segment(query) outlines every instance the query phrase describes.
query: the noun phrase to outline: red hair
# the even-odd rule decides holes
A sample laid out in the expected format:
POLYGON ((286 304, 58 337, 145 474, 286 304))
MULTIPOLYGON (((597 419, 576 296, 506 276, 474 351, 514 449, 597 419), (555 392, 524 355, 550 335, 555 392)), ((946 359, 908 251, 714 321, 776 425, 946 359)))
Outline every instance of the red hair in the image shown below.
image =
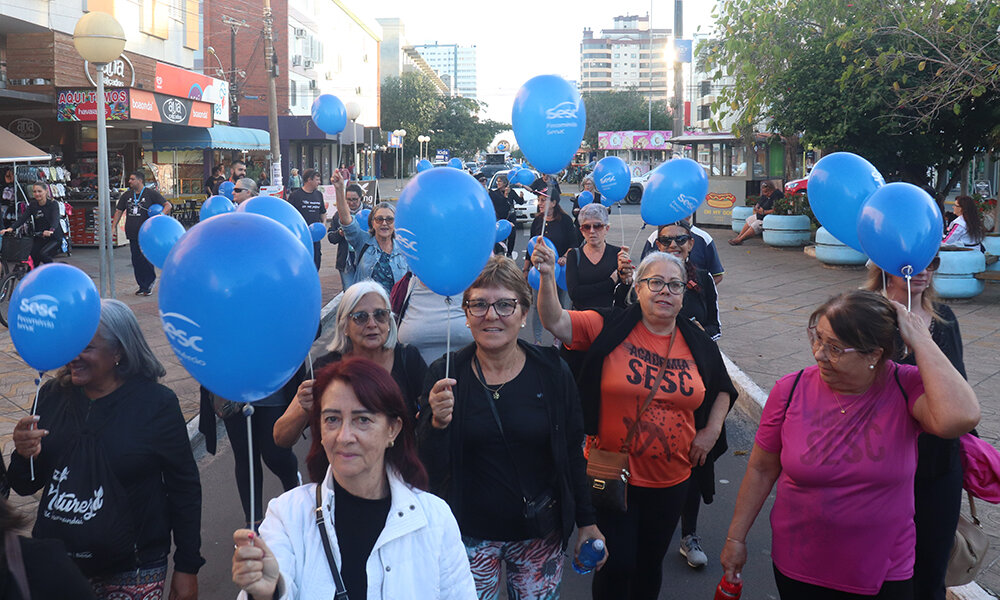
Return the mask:
POLYGON ((322 483, 330 464, 322 443, 321 415, 323 394, 335 380, 350 386, 360 403, 367 409, 377 414, 385 415, 390 421, 399 418, 403 424, 393 446, 386 450, 385 462, 399 472, 403 480, 412 487, 423 490, 429 489, 428 474, 417 456, 414 420, 404 401, 398 385, 386 370, 368 359, 347 358, 324 367, 316 373, 313 389, 314 400, 310 417, 312 443, 306 461, 308 473, 314 482, 322 483))

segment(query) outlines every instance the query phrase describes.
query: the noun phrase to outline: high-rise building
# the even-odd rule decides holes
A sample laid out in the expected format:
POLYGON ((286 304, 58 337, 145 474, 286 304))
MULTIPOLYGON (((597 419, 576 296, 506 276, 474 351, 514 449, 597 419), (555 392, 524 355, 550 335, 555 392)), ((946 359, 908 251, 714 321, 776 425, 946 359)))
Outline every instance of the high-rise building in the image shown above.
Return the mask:
POLYGON ((580 89, 584 92, 597 92, 635 88, 652 100, 666 100, 668 96, 668 65, 666 55, 671 29, 651 29, 649 16, 627 15, 615 17, 612 29, 602 29, 598 38, 590 28, 584 28, 580 49, 580 89))
POLYGON ((436 42, 432 44, 419 44, 414 47, 451 90, 452 95, 476 99, 477 93, 476 46, 460 46, 456 44, 440 44, 436 42))
POLYGON ((377 18, 378 22, 381 26, 383 35, 380 47, 380 61, 381 77, 400 77, 403 73, 414 72, 421 73, 433 83, 439 94, 446 95, 451 93, 451 85, 444 83, 438 74, 406 39, 405 26, 401 18, 393 17, 391 18, 377 18))

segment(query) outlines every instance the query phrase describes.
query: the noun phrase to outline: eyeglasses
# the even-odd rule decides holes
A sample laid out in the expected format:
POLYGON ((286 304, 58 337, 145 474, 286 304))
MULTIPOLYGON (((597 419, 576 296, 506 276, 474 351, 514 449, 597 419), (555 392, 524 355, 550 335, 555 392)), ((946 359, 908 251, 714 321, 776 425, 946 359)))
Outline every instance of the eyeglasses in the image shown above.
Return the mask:
POLYGON ((516 310, 518 303, 517 299, 501 299, 491 303, 481 300, 474 300, 466 301, 464 305, 469 314, 476 317, 485 317, 492 306, 498 316, 502 318, 511 316, 516 310))
POLYGON ((373 218, 374 223, 394 224, 394 217, 390 216, 378 216, 373 218))
POLYGON ((688 234, 683 234, 678 236, 663 236, 657 237, 657 242, 665 247, 669 247, 673 241, 679 246, 682 246, 691 240, 692 236, 688 234))
POLYGON ((686 286, 685 282, 675 279, 668 281, 655 277, 640 279, 637 283, 645 283, 650 292, 659 293, 666 287, 671 294, 678 295, 682 293, 686 286))
POLYGON ((580 225, 580 230, 585 232, 594 231, 600 231, 608 225, 600 223, 595 224, 584 224, 580 225))
POLYGON ((854 348, 841 348, 822 341, 817 332, 815 326, 807 328, 807 333, 814 355, 822 348, 825 353, 827 358, 830 363, 836 363, 842 358, 844 354, 852 352, 859 352, 854 348))
POLYGON ((373 317, 377 324, 384 324, 388 323, 391 315, 391 311, 386 309, 375 309, 371 314, 366 311, 358 311, 350 313, 349 317, 358 325, 364 326, 369 322, 369 318, 373 317))

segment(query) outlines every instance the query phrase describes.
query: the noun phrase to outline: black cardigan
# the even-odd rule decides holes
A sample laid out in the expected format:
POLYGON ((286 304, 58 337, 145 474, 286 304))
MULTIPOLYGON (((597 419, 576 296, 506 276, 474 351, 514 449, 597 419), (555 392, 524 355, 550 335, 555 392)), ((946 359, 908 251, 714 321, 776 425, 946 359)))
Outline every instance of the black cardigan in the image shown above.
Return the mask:
MULTIPOLYGON (((546 403, 549 412, 550 434, 554 468, 558 478, 556 490, 561 511, 562 538, 564 547, 575 525, 583 527, 596 523, 596 515, 591 503, 589 485, 586 475, 586 463, 582 453, 583 426, 576 386, 569 368, 560 358, 555 348, 535 346, 518 340, 518 344, 539 372, 551 375, 541 378, 542 394, 552 400, 546 403)), ((435 382, 444 378, 445 357, 439 358, 429 367, 424 393, 420 398, 421 408, 417 429, 420 456, 430 476, 430 491, 446 500, 458 519, 462 513, 462 435, 465 416, 462 399, 476 393, 484 393, 471 365, 477 345, 473 343, 451 354, 451 377, 457 380, 454 392, 456 400, 451 424, 443 429, 434 428, 431 423, 432 413, 428 401, 429 392, 435 382)))
MULTIPOLYGON (((601 394, 601 380, 604 359, 625 340, 634 328, 640 323, 642 315, 640 304, 635 304, 625 309, 600 310, 604 323, 602 330, 583 356, 577 380, 582 405, 585 431, 588 435, 597 435, 600 416, 601 394)), ((700 430, 706 426, 716 397, 723 392, 730 394, 729 405, 730 411, 738 395, 730 379, 718 347, 699 327, 682 318, 678 318, 676 322, 678 330, 687 344, 706 388, 705 401, 694 411, 695 429, 700 430)), ((714 492, 714 461, 728 450, 726 430, 724 424, 719 437, 709 454, 704 466, 692 468, 692 481, 698 485, 706 504, 711 503, 714 492)))

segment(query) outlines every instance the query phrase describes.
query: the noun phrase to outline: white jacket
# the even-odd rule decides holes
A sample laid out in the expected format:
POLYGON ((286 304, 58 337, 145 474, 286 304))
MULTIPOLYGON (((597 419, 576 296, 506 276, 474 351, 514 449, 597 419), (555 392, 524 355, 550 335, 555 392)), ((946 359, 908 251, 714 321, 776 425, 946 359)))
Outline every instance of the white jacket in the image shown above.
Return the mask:
MULTIPOLYGON (((410 488, 391 468, 389 474, 391 506, 385 525, 367 561, 368 600, 424 599, 443 600, 476 600, 477 596, 467 556, 456 521, 448 505, 441 499, 429 493, 410 488)), ((276 556, 280 569, 279 591, 281 600, 334 598, 335 586, 315 518, 315 484, 306 484, 283 494, 270 502, 258 534, 276 556)), ((332 471, 328 471, 322 487, 326 529, 338 565, 343 565, 334 525, 334 492, 332 488, 332 471)), ((242 591, 239 598, 247 598, 242 591)))

